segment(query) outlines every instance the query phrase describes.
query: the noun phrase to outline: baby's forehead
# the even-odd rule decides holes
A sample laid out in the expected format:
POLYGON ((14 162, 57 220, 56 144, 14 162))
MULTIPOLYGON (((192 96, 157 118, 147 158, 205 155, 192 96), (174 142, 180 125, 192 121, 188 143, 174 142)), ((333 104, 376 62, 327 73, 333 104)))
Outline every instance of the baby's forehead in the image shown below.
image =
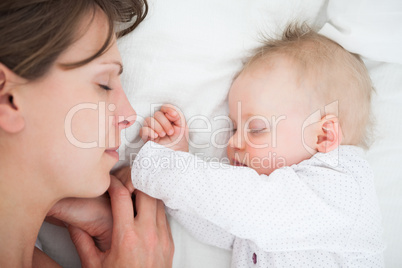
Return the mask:
POLYGON ((297 90, 297 92, 289 92, 289 94, 295 94, 299 91, 303 90, 304 92, 309 88, 298 89, 307 85, 309 80, 316 79, 320 77, 309 75, 311 73, 307 71, 305 65, 286 55, 279 54, 271 57, 264 57, 254 61, 250 64, 244 67, 244 68, 237 76, 233 83, 234 84, 241 84, 245 89, 250 90, 246 83, 252 84, 253 83, 260 85, 262 87, 270 88, 270 85, 274 85, 278 92, 282 92, 292 90, 297 90), (259 84, 258 81, 262 81, 259 84))
POLYGON ((263 79, 270 76, 265 82, 269 84, 277 77, 282 77, 284 84, 286 81, 286 86, 277 88, 277 90, 286 91, 294 90, 288 94, 297 94, 301 93, 309 95, 316 95, 315 98, 323 97, 331 93, 335 84, 339 84, 341 79, 346 81, 350 74, 346 73, 344 69, 347 67, 347 63, 341 59, 330 60, 326 57, 317 59, 316 58, 306 59, 306 55, 291 54, 283 53, 274 53, 260 57, 247 64, 239 74, 238 78, 246 76, 252 77, 255 79, 263 79))
POLYGON ((256 58, 245 65, 242 71, 243 72, 260 70, 269 71, 275 68, 279 68, 283 67, 288 68, 290 72, 293 68, 293 66, 296 62, 294 58, 289 55, 285 53, 275 52, 277 53, 272 53, 263 55, 260 57, 256 58))
POLYGON ((257 78, 261 78, 269 76, 273 73, 280 75, 287 78, 289 82, 300 84, 300 83, 304 83, 308 80, 316 80, 321 78, 313 74, 316 67, 314 64, 308 64, 301 59, 293 56, 282 53, 274 53, 274 54, 265 56, 257 59, 250 63, 245 66, 238 76, 245 75, 249 75, 253 76, 257 78))
POLYGON ((309 87, 304 88, 304 84, 299 84, 297 70, 291 70, 292 66, 285 62, 280 63, 275 64, 268 68, 262 64, 257 64, 241 73, 231 87, 229 95, 229 105, 231 110, 238 110, 239 103, 241 103, 242 108, 248 111, 250 110, 257 114, 261 113, 266 114, 282 114, 295 109, 304 110, 313 102, 311 91, 309 87))

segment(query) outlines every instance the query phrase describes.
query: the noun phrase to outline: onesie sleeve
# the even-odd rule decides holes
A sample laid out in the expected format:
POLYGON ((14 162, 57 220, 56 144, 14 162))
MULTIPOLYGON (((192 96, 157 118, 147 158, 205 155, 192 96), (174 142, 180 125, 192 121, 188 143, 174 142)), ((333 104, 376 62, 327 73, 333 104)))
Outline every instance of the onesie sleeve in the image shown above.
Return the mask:
MULTIPOLYGON (((163 201, 170 209, 181 211, 198 218, 204 219, 233 235, 240 238, 250 240, 266 251, 303 250, 315 248, 339 250, 347 241, 353 228, 356 218, 353 213, 358 211, 360 192, 354 180, 347 176, 338 176, 336 171, 327 171, 329 178, 325 180, 313 179, 303 175, 303 169, 297 175, 294 169, 287 167, 275 170, 270 176, 260 175, 252 169, 245 167, 238 167, 226 165, 215 162, 205 162, 188 153, 182 152, 176 152, 149 141, 140 151, 133 163, 132 174, 132 181, 135 188, 163 201), (342 202, 336 202, 342 196, 342 202), (339 181, 346 177, 346 181, 339 181), (316 180, 316 184, 310 182, 316 180)), ((318 171, 310 167, 309 173, 318 171)))
POLYGON ((182 210, 174 210, 167 207, 166 209, 169 214, 173 217, 184 227, 198 240, 204 243, 228 250, 232 250, 233 243, 235 238, 235 236, 227 231, 212 223, 195 215, 186 212, 182 210))

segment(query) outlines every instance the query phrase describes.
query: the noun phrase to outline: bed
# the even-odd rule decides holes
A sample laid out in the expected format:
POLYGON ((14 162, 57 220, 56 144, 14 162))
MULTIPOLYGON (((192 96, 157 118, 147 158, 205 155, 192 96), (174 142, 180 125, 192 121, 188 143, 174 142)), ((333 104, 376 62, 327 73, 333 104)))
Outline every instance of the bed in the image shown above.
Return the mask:
MULTIPOLYGON (((244 0, 149 0, 149 15, 136 31, 120 40, 119 45, 124 62, 123 86, 132 105, 138 113, 137 123, 122 134, 123 146, 119 149, 120 161, 116 167, 128 165, 142 145, 137 133, 143 120, 164 103, 172 103, 181 108, 189 121, 191 145, 189 150, 206 159, 225 157, 224 145, 229 137, 228 132, 218 130, 227 127, 227 121, 219 117, 228 114, 227 95, 233 77, 239 70, 252 49, 258 46, 261 34, 272 36, 278 35, 289 21, 304 21, 349 50, 362 56, 369 70, 376 92, 373 99, 373 113, 376 119, 375 141, 366 155, 374 169, 376 186, 383 218, 384 238, 386 244, 385 259, 386 267, 402 267, 402 255, 399 251, 402 246, 402 121, 402 26, 402 1, 318 0, 307 1, 297 0, 282 1, 244 0)), ((195 240, 174 220, 170 219, 176 249, 173 266, 179 268, 230 267, 231 252, 203 244, 195 240)), ((44 251, 64 267, 79 267, 79 259, 65 229, 45 223, 38 236, 44 251)))

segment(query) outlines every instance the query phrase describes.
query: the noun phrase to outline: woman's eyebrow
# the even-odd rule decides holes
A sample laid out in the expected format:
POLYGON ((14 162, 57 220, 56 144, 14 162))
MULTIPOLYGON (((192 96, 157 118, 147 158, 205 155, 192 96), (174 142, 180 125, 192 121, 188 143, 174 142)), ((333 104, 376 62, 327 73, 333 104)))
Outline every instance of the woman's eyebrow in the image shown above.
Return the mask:
POLYGON ((121 75, 123 71, 123 64, 119 61, 109 61, 111 62, 107 61, 109 62, 104 62, 101 64, 114 64, 118 66, 119 68, 118 76, 119 75, 121 75))

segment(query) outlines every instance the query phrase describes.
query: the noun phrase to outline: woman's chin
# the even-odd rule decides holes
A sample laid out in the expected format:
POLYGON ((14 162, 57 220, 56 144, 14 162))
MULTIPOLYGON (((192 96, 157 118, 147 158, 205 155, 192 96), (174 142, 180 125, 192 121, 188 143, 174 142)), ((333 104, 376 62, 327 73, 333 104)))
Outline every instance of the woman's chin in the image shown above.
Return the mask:
POLYGON ((92 198, 97 197, 103 194, 108 190, 110 183, 110 176, 108 172, 107 174, 105 174, 99 175, 94 177, 91 184, 84 189, 81 189, 83 195, 78 197, 85 198, 92 198))
POLYGON ((99 180, 99 184, 96 188, 97 191, 95 192, 93 197, 96 197, 101 195, 105 193, 108 189, 110 185, 110 177, 109 173, 101 179, 103 180, 99 180))

